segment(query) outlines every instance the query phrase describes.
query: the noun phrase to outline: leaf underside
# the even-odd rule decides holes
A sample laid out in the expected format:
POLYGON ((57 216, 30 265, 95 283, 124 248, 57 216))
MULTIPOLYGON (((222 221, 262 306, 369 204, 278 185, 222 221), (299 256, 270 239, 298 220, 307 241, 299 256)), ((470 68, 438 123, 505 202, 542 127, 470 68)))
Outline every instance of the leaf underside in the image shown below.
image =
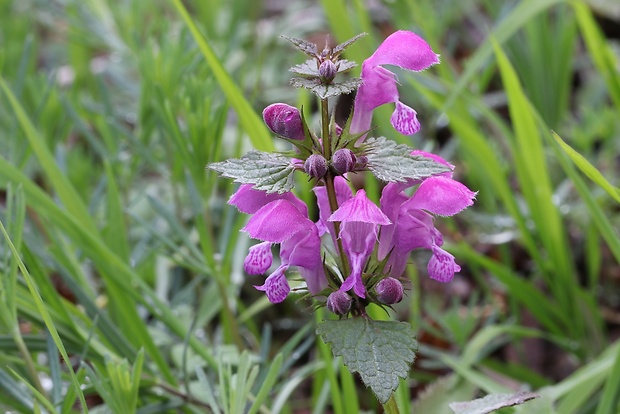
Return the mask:
POLYGON ((236 182, 244 184, 254 184, 254 189, 265 191, 268 193, 284 193, 292 190, 295 184, 293 176, 296 167, 291 163, 290 158, 281 155, 257 151, 251 151, 239 159, 230 159, 220 162, 211 164, 207 167, 220 173, 223 177, 232 178, 236 182))
POLYGON ((387 321, 376 321, 366 317, 356 317, 342 320, 326 320, 317 325, 317 332, 325 342, 330 343, 334 356, 342 356, 344 365, 353 373, 357 372, 366 386, 370 387, 382 404, 386 403, 398 386, 399 379, 407 377, 415 357, 415 351, 418 345, 411 327, 407 322, 387 321))
POLYGON ((418 180, 430 177, 430 176, 450 171, 450 168, 431 159, 420 156, 416 156, 410 155, 413 149, 405 145, 394 142, 383 137, 367 139, 364 145, 368 160, 368 169, 379 179, 386 182, 405 182, 409 180, 418 180))
POLYGON ((541 395, 530 392, 520 392, 515 394, 491 394, 476 400, 465 402, 458 402, 450 403, 449 407, 453 410, 455 414, 488 414, 501 408, 513 406, 522 404, 532 399, 539 398, 541 395))
POLYGON ((321 99, 326 99, 330 97, 349 93, 357 89, 361 84, 361 79, 355 78, 348 79, 342 82, 333 82, 329 84, 323 84, 321 80, 316 78, 293 78, 290 82, 293 87, 298 88, 303 88, 308 89, 317 95, 321 99))

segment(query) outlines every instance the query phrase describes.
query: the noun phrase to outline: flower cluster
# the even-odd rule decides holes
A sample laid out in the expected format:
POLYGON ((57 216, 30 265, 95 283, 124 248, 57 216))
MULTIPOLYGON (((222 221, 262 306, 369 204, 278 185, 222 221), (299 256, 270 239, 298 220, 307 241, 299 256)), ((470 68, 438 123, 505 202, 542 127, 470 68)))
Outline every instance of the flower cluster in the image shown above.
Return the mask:
POLYGON ((272 303, 282 302, 291 291, 285 272, 294 265, 305 282, 309 294, 325 304, 329 310, 339 315, 363 313, 366 304, 373 302, 390 306, 403 298, 402 279, 411 250, 428 249, 433 253, 427 267, 429 276, 441 282, 449 282, 460 269, 452 255, 442 249, 443 237, 434 224, 436 216, 451 216, 471 205, 476 194, 452 177, 454 166, 438 156, 380 139, 368 138, 374 109, 389 102, 396 105, 390 122, 401 134, 410 135, 419 131, 420 125, 415 111, 399 101, 397 76, 383 66, 391 65, 412 71, 421 71, 439 62, 438 57, 424 40, 412 32, 398 31, 387 38, 370 58, 363 62, 360 78, 337 82, 335 76, 356 66, 339 56, 356 38, 330 49, 326 47, 320 53, 315 45, 298 39, 287 39, 312 58, 290 70, 303 76, 292 80, 294 86, 308 88, 321 99, 322 126, 320 135, 315 135, 307 125, 301 111, 284 103, 271 104, 263 112, 264 123, 276 134, 292 143, 297 149, 285 156, 254 152, 243 159, 214 164, 210 167, 243 183, 228 202, 251 217, 243 230, 260 242, 250 248, 244 263, 245 272, 253 275, 266 274, 273 264, 272 245, 279 244, 280 263, 257 289, 264 291, 272 303), (328 97, 353 90, 357 91, 352 117, 344 129, 329 120, 328 97), (388 182, 382 190, 380 205, 373 203, 362 188, 354 193, 347 179, 350 174, 367 170, 388 182), (294 182, 291 174, 300 170, 313 180, 319 215, 315 223, 309 215, 307 205, 291 192, 294 182))

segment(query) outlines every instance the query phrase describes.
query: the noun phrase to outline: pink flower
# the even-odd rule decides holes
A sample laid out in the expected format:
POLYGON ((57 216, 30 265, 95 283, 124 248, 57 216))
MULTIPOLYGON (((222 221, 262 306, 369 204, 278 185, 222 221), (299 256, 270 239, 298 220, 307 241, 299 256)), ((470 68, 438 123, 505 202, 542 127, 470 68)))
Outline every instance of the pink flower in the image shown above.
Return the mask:
MULTIPOLYGON (((396 75, 383 67, 383 65, 393 65, 411 71, 422 71, 435 64, 439 63, 439 58, 422 38, 414 33, 407 31, 398 31, 387 37, 374 54, 363 62, 361 77, 363 82, 357 92, 350 132, 354 134, 368 131, 371 127, 372 113, 375 108, 387 103, 395 103, 396 107, 390 121, 395 129, 405 135, 412 135, 419 131, 420 125, 416 116, 416 111, 399 101, 396 75)), ((361 136, 358 144, 364 140, 365 136, 361 136)))
POLYGON ((244 263, 245 270, 251 274, 263 274, 272 264, 271 244, 280 243, 280 253, 281 265, 266 279, 264 284, 255 288, 265 292, 272 303, 282 302, 291 291, 284 273, 291 266, 297 266, 307 285, 309 291, 314 294, 319 293, 327 284, 321 260, 321 242, 317 226, 309 219, 306 205, 292 193, 270 194, 253 189, 250 185, 242 185, 229 201, 229 204, 235 205, 239 210, 253 215, 243 230, 251 236, 264 242, 251 247, 244 263))
MULTIPOLYGON (((389 183, 383 190, 381 200, 381 209, 394 224, 382 227, 379 245, 378 257, 380 261, 391 252, 387 265, 392 276, 398 277, 404 272, 409 254, 413 250, 420 248, 430 249, 433 254, 428 265, 429 277, 442 282, 449 282, 460 268, 455 262, 453 256, 441 248, 443 244, 443 238, 441 234, 434 226, 434 218, 430 213, 441 216, 451 216, 472 205, 476 194, 459 182, 452 179, 451 173, 430 177, 422 181, 412 197, 408 197, 403 191, 407 185, 389 183)), ((441 157, 433 156, 439 162, 447 164, 441 157)), ((409 183, 410 186, 417 183, 409 183)))
POLYGON ((378 226, 392 224, 387 216, 373 203, 368 199, 364 190, 359 190, 354 197, 344 202, 327 220, 331 222, 339 221, 341 225, 339 237, 342 241, 344 250, 348 256, 351 272, 342 285, 339 290, 345 292, 351 289, 361 298, 365 298, 365 290, 361 274, 374 248, 377 238, 378 226))

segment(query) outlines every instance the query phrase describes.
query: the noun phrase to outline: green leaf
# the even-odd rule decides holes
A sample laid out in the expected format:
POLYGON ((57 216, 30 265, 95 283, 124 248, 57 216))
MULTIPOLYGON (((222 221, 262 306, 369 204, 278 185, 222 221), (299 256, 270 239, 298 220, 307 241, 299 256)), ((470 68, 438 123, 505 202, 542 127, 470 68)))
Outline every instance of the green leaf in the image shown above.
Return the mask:
POLYGON ((494 394, 488 395, 482 398, 467 402, 457 402, 449 404, 450 408, 457 414, 485 414, 503 408, 522 404, 532 399, 541 397, 540 395, 529 392, 521 392, 514 394, 494 394))
POLYGON ((367 35, 367 33, 361 33, 357 35, 336 46, 332 49, 332 56, 338 56, 354 43, 361 38, 367 35))
POLYGON ((283 35, 280 36, 287 40, 294 45, 297 49, 306 54, 312 57, 316 57, 318 54, 318 49, 316 44, 301 39, 290 37, 283 35))
POLYGON ((620 78, 617 74, 617 65, 613 50, 609 42, 606 41, 605 36, 598 24, 590 8, 586 2, 574 1, 571 4, 575 11, 575 15, 584 41, 594 64, 602 76, 607 86, 608 93, 618 109, 620 109, 620 78))
POLYGON ((194 22, 181 0, 171 0, 187 26, 203 55, 206 61, 209 65, 216 79, 239 118, 239 121, 243 129, 248 135, 254 147, 264 150, 272 150, 274 146, 267 128, 252 107, 238 86, 224 67, 205 36, 200 31, 194 22))
POLYGON ((609 183, 609 181, 603 176, 601 172, 597 169, 584 157, 576 151, 569 145, 558 135, 554 132, 552 132, 553 137, 555 140, 578 168, 589 178, 601 187, 612 197, 617 201, 620 202, 620 190, 609 183))
POLYGON ((349 93, 357 89, 361 84, 361 79, 355 78, 348 79, 342 82, 334 82, 327 84, 322 83, 321 79, 315 78, 305 79, 307 78, 293 78, 290 82, 293 87, 298 88, 304 88, 309 90, 315 94, 321 99, 326 99, 330 97, 349 93))
POLYGON ((326 320, 317 325, 316 331, 324 341, 331 344, 332 351, 335 356, 342 356, 343 362, 352 373, 358 372, 366 386, 371 388, 381 403, 385 404, 398 386, 400 378, 406 378, 414 360, 417 344, 411 327, 407 322, 387 321, 376 321, 366 317, 358 317, 341 320, 326 320))
POLYGON ((289 71, 303 76, 316 77, 320 76, 318 69, 318 64, 316 59, 308 59, 304 63, 296 65, 289 69, 289 71))
POLYGON ((290 159, 282 155, 262 152, 258 151, 251 151, 239 159, 230 159, 220 162, 211 164, 207 167, 219 172, 223 177, 232 178, 237 182, 244 184, 254 184, 255 189, 272 193, 276 192, 281 193, 289 191, 293 189, 295 183, 293 177, 293 173, 295 168, 290 159))
POLYGON ((364 147, 368 160, 368 168, 378 179, 388 182, 404 182, 410 179, 422 179, 437 174, 450 171, 449 167, 422 156, 414 156, 410 155, 413 149, 405 145, 394 142, 383 137, 367 139, 364 147))

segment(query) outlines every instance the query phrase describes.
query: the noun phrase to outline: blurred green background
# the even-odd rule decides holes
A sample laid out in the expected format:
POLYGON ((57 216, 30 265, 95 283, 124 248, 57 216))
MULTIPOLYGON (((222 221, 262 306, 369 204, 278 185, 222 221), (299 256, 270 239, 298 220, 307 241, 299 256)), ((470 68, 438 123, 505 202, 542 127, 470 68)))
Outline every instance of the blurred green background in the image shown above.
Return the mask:
MULTIPOLYGON (((393 0, 251 1, 231 0, 0 0, 0 259, 0 412, 199 413, 331 413, 382 412, 376 400, 315 335, 314 324, 329 315, 320 311, 315 314, 294 296, 275 306, 251 286, 263 280, 243 274, 242 261, 251 240, 238 232, 248 218, 225 204, 236 185, 204 169, 208 163, 239 156, 252 148, 267 150, 286 148, 270 136, 259 115, 273 101, 302 106, 315 127, 319 124, 313 97, 288 87, 289 67, 305 59, 278 36, 298 37, 323 44, 327 36, 339 43, 363 31, 370 34, 347 50, 346 57, 361 63, 392 31, 403 29, 418 32, 441 56, 442 64, 421 74, 399 72, 401 100, 417 110, 423 130, 412 138, 400 136, 387 125, 392 108, 376 110, 374 123, 385 137, 441 155, 456 165, 457 178, 479 193, 475 205, 455 218, 436 221, 463 271, 447 286, 427 279, 423 252, 407 270, 414 287, 390 318, 412 322, 421 346, 409 378, 395 392, 402 413, 450 413, 448 402, 469 400, 490 393, 536 390, 542 398, 503 412, 542 413, 617 413, 620 387, 620 131, 620 3, 613 0, 393 0)), ((377 201, 382 184, 367 177, 357 182, 377 201)), ((338 118, 350 113, 351 98, 336 103, 338 118)), ((312 203, 308 183, 300 179, 298 195, 312 203)))

